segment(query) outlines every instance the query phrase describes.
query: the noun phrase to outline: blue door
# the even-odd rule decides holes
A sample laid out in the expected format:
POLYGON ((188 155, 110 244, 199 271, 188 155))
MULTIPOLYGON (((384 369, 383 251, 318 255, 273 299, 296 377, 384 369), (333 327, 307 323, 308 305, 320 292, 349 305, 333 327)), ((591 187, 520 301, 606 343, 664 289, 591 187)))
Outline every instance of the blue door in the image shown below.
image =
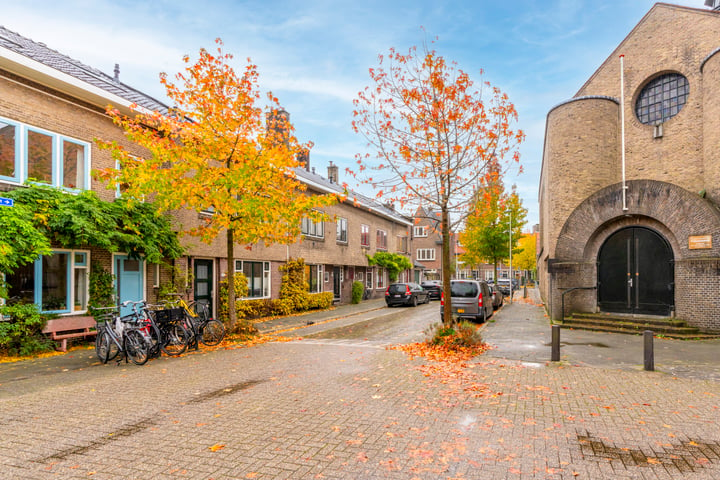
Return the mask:
MULTIPOLYGON (((115 282, 118 304, 127 301, 139 301, 144 299, 143 262, 141 259, 132 259, 125 255, 115 255, 115 273, 116 277, 115 282)), ((121 315, 127 315, 133 312, 131 307, 125 307, 120 310, 121 315)))

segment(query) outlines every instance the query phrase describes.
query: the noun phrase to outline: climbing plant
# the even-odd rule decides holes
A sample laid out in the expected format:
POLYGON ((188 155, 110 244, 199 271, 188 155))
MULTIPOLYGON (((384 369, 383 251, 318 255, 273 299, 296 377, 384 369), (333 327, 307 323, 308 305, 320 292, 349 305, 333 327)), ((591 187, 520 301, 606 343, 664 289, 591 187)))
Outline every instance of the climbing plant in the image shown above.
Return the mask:
POLYGON ((388 271, 389 280, 393 282, 397 281, 399 273, 408 269, 412 269, 413 266, 411 262, 406 256, 395 253, 378 251, 372 257, 368 255, 368 262, 370 266, 376 265, 384 268, 388 271))

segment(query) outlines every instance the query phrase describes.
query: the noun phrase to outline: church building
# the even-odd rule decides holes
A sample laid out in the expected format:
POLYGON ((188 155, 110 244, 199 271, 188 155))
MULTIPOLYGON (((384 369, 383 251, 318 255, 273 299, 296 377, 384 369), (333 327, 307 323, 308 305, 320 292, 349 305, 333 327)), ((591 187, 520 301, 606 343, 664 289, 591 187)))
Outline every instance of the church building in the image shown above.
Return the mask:
POLYGON ((537 261, 541 293, 553 320, 574 312, 599 312, 676 317, 702 330, 720 332, 720 0, 705 0, 706 8, 693 8, 657 2, 572 98, 552 108, 547 117, 539 195, 540 209, 540 241, 537 261))

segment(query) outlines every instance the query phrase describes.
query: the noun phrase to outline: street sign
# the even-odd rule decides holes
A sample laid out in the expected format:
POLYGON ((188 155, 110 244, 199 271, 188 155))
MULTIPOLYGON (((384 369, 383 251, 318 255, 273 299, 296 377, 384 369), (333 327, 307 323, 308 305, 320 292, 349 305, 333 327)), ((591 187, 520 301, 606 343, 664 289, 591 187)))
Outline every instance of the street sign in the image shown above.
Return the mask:
POLYGON ((11 207, 14 206, 14 200, 9 198, 0 197, 0 206, 7 206, 11 207))

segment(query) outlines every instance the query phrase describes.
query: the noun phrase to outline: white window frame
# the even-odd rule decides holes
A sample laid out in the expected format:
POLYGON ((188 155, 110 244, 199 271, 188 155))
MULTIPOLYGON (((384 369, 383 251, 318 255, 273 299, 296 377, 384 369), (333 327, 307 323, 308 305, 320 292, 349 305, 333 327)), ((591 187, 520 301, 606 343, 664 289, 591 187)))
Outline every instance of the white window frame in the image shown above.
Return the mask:
POLYGON ((338 243, 348 244, 348 219, 341 217, 336 218, 336 239, 338 243))
MULTIPOLYGON (((269 298, 271 297, 271 275, 270 262, 266 261, 253 261, 249 260, 247 261, 235 260, 235 271, 240 272, 244 274, 244 263, 250 263, 254 264, 261 263, 262 265, 261 288, 262 292, 262 296, 251 296, 243 297, 243 300, 247 300, 269 298)), ((248 293, 252 293, 252 284, 251 286, 252 279, 246 276, 248 283, 248 293)))
POLYGON ((416 237, 427 237, 428 235, 428 227, 426 226, 414 226, 413 229, 413 236, 416 237))
POLYGON ((90 250, 53 249, 52 254, 38 257, 32 265, 34 270, 33 277, 33 302, 42 309, 42 261, 43 257, 49 257, 55 254, 68 254, 68 261, 66 273, 67 288, 65 300, 66 302, 66 308, 62 310, 42 310, 43 313, 54 313, 62 315, 68 315, 81 314, 87 312, 87 302, 89 298, 89 284, 90 250), (84 290, 80 295, 84 297, 86 304, 79 309, 75 311, 76 291, 76 271, 82 272, 84 277, 84 290), (84 255, 84 263, 76 263, 76 256, 79 254, 84 255))
POLYGON ((151 267, 153 267, 153 288, 159 288, 160 284, 160 264, 155 264, 151 267))
POLYGON ((386 230, 380 229, 376 229, 376 249, 381 250, 388 250, 387 240, 388 236, 386 230))
POLYGON ((416 257, 418 261, 432 261, 436 260, 436 253, 434 248, 420 248, 416 250, 416 257))
POLYGON ((308 218, 303 218, 301 222, 301 233, 307 237, 320 238, 324 238, 324 222, 318 222, 308 218))
POLYGON ((376 270, 376 289, 385 289, 386 287, 386 269, 382 267, 377 267, 376 270))
POLYGON ((311 267, 310 270, 312 273, 312 267, 317 267, 316 279, 318 291, 313 292, 312 287, 312 283, 307 278, 309 289, 309 293, 322 293, 324 290, 324 285, 323 278, 324 280, 323 269, 323 264, 306 264, 307 267, 311 267))
POLYGON ((365 287, 368 289, 372 290, 373 288, 373 283, 374 273, 372 268, 371 268, 367 270, 366 275, 366 280, 365 287))
POLYGON ((90 175, 91 167, 91 143, 31 125, 2 117, 0 117, 0 122, 4 123, 15 128, 14 147, 15 151, 14 166, 14 177, 0 175, 0 181, 15 184, 22 184, 29 180, 28 149, 28 135, 30 131, 50 137, 52 146, 51 159, 51 178, 50 182, 41 181, 36 183, 50 185, 71 192, 77 192, 91 189, 90 175), (64 147, 65 141, 83 147, 83 153, 81 179, 83 183, 82 187, 64 187, 64 147))
POLYGON ((369 225, 361 224, 361 234, 360 243, 361 247, 366 247, 366 248, 370 247, 370 227, 369 225), (366 239, 366 243, 363 242, 364 239, 366 239))

